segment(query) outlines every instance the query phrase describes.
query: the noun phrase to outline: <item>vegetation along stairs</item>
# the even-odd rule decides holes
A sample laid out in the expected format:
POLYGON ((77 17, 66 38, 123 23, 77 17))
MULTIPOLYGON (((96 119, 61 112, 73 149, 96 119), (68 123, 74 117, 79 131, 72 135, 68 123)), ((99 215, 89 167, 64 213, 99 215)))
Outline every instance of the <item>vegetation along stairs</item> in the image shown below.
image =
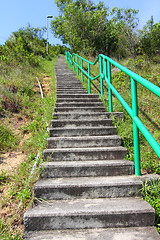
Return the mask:
MULTIPOLYGON (((34 194, 35 198, 40 199, 36 204, 25 213, 24 218, 25 233, 23 238, 36 240, 43 239, 47 240, 68 239, 112 239, 116 240, 121 239, 134 240, 159 239, 159 235, 154 227, 155 216, 154 209, 146 202, 142 200, 141 195, 142 182, 138 177, 134 176, 134 167, 132 162, 124 159, 128 150, 121 146, 121 138, 116 135, 116 127, 112 126, 112 121, 110 114, 106 112, 102 103, 97 94, 88 94, 72 71, 68 69, 63 57, 59 57, 55 68, 57 81, 57 98, 55 110, 51 123, 50 136, 48 139, 48 146, 44 153, 44 159, 48 160, 41 165, 41 179, 34 186, 34 194)), ((113 113, 118 117, 122 117, 122 113, 113 113)))

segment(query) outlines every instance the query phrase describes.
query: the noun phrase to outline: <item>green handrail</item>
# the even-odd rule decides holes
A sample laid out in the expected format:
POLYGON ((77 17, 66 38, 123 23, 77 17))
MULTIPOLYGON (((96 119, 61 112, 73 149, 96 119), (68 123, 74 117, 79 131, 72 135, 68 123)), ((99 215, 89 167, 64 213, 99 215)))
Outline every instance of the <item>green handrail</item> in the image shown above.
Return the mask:
POLYGON ((108 86, 109 110, 109 112, 113 112, 112 97, 112 92, 113 92, 133 120, 133 129, 134 151, 135 173, 136 177, 141 175, 140 157, 139 138, 139 129, 160 159, 160 146, 138 117, 138 113, 137 90, 137 82, 145 87, 159 97, 160 97, 160 88, 123 66, 116 62, 110 58, 102 54, 99 55, 93 63, 78 55, 74 53, 72 54, 68 51, 66 51, 66 59, 68 62, 71 69, 73 68, 73 71, 75 71, 75 64, 77 69, 77 75, 79 75, 79 70, 81 70, 81 78, 83 82, 83 74, 85 74, 88 79, 88 93, 91 94, 91 89, 90 82, 100 77, 100 82, 101 96, 103 99, 103 85, 104 79, 108 86), (131 87, 132 109, 123 98, 114 87, 111 82, 111 64, 121 70, 129 76, 131 80, 131 87), (99 64, 100 74, 93 78, 90 74, 90 66, 95 65, 99 60, 99 64), (85 61, 88 65, 88 73, 83 68, 83 64, 85 61), (81 61, 81 65, 79 65, 79 58, 81 61), (76 56, 77 61, 74 60, 76 56))

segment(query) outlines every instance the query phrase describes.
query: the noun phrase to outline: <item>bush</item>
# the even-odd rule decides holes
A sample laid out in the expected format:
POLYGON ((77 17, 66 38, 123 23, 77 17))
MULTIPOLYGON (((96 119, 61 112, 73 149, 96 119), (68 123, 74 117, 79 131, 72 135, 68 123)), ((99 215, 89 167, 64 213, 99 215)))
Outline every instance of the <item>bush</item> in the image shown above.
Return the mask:
POLYGON ((0 125, 0 151, 2 151, 9 148, 13 148, 14 147, 17 140, 13 133, 9 128, 5 127, 2 125, 0 125))
POLYGON ((155 224, 157 229, 159 232, 160 234, 160 197, 159 193, 160 189, 160 179, 156 180, 150 181, 146 181, 144 185, 143 186, 142 192, 143 196, 144 199, 155 209, 156 215, 156 220, 155 224))

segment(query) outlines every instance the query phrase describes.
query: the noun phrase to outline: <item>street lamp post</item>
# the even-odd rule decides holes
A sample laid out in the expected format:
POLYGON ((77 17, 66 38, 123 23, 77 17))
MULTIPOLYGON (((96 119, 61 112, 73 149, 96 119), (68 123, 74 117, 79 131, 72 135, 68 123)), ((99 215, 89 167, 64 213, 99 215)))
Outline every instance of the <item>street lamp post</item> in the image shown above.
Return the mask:
POLYGON ((46 51, 48 55, 48 20, 49 18, 53 18, 53 16, 49 16, 51 15, 47 16, 47 40, 46 51))

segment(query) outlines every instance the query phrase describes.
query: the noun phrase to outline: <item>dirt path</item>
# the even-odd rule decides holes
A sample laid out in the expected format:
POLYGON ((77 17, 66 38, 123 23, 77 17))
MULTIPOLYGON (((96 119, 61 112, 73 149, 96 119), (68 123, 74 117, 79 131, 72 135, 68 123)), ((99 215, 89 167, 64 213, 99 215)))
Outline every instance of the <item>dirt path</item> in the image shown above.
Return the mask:
POLYGON ((2 154, 0 156, 0 175, 2 172, 2 170, 9 172, 16 169, 20 164, 22 162, 23 162, 26 157, 26 155, 20 151, 16 151, 18 152, 13 152, 2 154))
MULTIPOLYGON (((14 151, 0 154, 0 175, 2 172, 2 170, 9 172, 16 169, 20 164, 20 163, 24 161, 24 159, 28 156, 25 154, 21 152, 23 151, 18 150, 16 151, 14 151)), ((21 143, 20 141, 19 146, 22 146, 22 144, 28 137, 29 139, 29 134, 22 135, 21 130, 18 128, 21 127, 27 123, 27 118, 21 115, 22 116, 18 116, 18 114, 13 114, 9 121, 10 128, 14 131, 16 135, 21 135, 21 143)), ((47 95, 50 91, 50 82, 47 80, 51 80, 51 77, 46 76, 46 74, 43 74, 42 85, 43 93, 47 95)), ((36 92, 40 92, 38 84, 37 84, 34 89, 36 92)))

